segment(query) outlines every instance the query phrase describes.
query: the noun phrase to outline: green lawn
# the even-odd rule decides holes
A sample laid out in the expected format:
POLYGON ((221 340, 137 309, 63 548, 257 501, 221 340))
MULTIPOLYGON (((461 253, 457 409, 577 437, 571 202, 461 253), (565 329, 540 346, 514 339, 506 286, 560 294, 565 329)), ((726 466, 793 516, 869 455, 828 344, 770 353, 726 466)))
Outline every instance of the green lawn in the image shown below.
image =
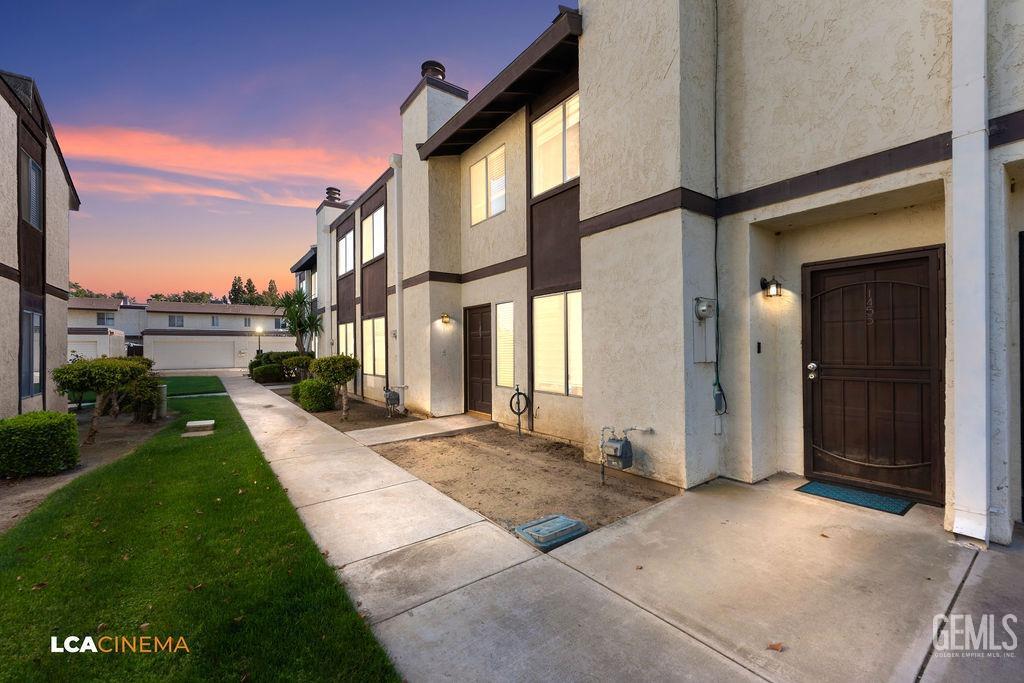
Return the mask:
MULTIPOLYGON (((167 385, 169 397, 197 394, 203 394, 220 393, 226 391, 221 380, 217 376, 173 376, 161 378, 161 382, 167 385)), ((84 394, 82 402, 87 403, 95 402, 95 393, 90 391, 84 394)), ((70 402, 74 404, 75 400, 70 402)))
POLYGON ((171 408, 180 414, 174 422, 126 458, 77 479, 55 493, 18 525, 0 537, 0 643, 0 680, 76 679, 247 680, 399 680, 387 657, 353 607, 335 575, 310 538, 228 397, 209 397, 171 401, 171 408), (190 652, 146 654, 51 654, 50 636, 142 636, 185 636, 190 652), (180 437, 186 419, 215 418, 218 428, 213 436, 185 439, 180 437))

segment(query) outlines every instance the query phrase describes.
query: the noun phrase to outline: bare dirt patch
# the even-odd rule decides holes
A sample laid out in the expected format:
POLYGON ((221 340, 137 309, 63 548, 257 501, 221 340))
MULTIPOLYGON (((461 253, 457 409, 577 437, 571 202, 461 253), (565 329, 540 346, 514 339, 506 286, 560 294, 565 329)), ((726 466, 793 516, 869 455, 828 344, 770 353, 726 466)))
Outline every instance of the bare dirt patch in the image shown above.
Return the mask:
MULTIPOLYGON (((80 447, 80 461, 77 467, 57 475, 46 477, 32 477, 21 479, 0 479, 0 533, 10 529, 42 502, 47 496, 76 478, 100 466, 120 459, 169 423, 171 418, 151 424, 131 423, 131 417, 122 415, 117 421, 107 417, 100 417, 99 430, 94 444, 80 447)), ((77 414, 80 444, 88 430, 91 411, 86 410, 77 414)))
MULTIPOLYGON (((411 415, 399 416, 388 418, 385 407, 364 402, 350 397, 348 419, 343 421, 341 417, 341 409, 311 414, 327 424, 342 432, 347 432, 362 429, 385 426, 406 422, 417 421, 421 418, 411 415)), ((290 389, 281 389, 274 391, 294 404, 299 404, 290 397, 290 389)))
POLYGON ((584 463, 580 448, 552 440, 526 435, 520 438, 514 432, 495 426, 456 435, 435 437, 373 446, 376 452, 448 495, 509 530, 517 525, 551 514, 561 513, 584 520, 592 530, 643 509, 670 496, 668 492, 639 480, 608 477, 605 486, 601 485, 599 473, 584 463))

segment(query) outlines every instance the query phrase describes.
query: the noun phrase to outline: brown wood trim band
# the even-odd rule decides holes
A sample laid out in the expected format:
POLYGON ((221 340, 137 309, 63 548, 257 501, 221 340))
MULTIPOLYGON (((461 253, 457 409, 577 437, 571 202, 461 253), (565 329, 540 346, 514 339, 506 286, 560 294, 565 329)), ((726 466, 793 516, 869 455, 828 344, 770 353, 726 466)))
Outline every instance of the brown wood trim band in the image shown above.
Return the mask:
POLYGON ((70 335, 101 335, 106 336, 110 334, 110 328, 104 327, 69 327, 66 332, 70 335))
POLYGON ((989 120, 989 147, 992 148, 1024 139, 1024 109, 994 118, 989 120))
POLYGON ((0 264, 0 277, 6 278, 20 284, 20 272, 17 268, 1 263, 0 264))
POLYGON ((684 209, 711 217, 715 217, 716 203, 714 198, 684 187, 679 187, 581 221, 579 229, 581 238, 675 209, 684 209))
POLYGON ((947 132, 917 141, 756 188, 719 199, 717 215, 721 217, 837 188, 952 158, 951 133, 947 132))
POLYGON ((46 283, 44 289, 45 293, 68 302, 71 294, 67 291, 53 285, 46 283))
MULTIPOLYGON (((403 288, 408 288, 428 282, 438 282, 462 284, 513 271, 527 267, 527 256, 523 255, 512 259, 482 267, 462 274, 440 271, 428 271, 403 279, 403 288)), ((395 287, 391 285, 388 289, 389 294, 395 293, 395 287)))

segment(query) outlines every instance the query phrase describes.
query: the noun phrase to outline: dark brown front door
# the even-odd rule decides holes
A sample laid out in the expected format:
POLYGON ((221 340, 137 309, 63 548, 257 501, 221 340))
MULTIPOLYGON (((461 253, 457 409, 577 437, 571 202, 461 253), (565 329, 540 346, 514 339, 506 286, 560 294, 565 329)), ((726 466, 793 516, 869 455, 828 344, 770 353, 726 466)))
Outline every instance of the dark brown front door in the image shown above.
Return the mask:
POLYGON ((803 266, 803 353, 805 440, 805 475, 809 478, 848 483, 938 503, 943 502, 943 437, 944 287, 942 247, 935 247, 803 266))
POLYGON ((491 415, 491 327, 490 304, 477 307, 465 309, 466 371, 466 409, 491 415))

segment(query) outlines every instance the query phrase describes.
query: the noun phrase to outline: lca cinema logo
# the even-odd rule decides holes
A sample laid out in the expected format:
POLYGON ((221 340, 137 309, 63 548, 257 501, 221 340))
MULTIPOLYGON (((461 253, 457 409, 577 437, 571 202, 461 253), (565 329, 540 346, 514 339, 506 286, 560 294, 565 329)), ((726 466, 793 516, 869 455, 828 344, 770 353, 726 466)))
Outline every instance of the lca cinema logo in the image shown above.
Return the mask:
POLYGON ((939 614, 933 618, 933 636, 934 656, 958 658, 986 658, 1015 657, 1018 646, 1018 617, 1014 614, 1007 614, 1000 616, 993 614, 972 615, 968 614, 939 614))
POLYGON ((190 653, 185 636, 103 636, 99 637, 70 635, 62 639, 56 636, 50 636, 50 653, 72 653, 137 654, 190 653))

